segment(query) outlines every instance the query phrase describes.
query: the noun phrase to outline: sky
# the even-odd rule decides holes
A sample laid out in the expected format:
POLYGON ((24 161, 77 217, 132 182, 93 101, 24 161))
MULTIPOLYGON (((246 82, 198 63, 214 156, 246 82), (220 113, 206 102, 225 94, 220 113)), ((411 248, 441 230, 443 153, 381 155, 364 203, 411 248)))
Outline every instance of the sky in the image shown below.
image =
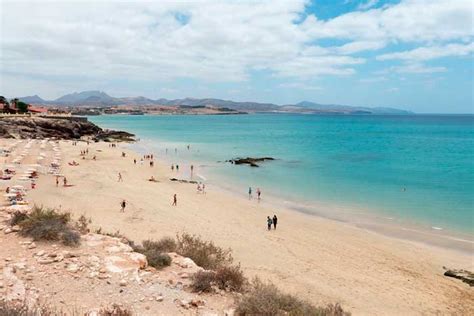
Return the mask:
POLYGON ((421 113, 474 113, 473 93, 474 47, 473 0, 339 0, 167 1, 46 1, 0 0, 0 94, 10 98, 36 94, 49 101, 68 93, 90 90, 101 90, 114 97, 141 96, 152 98, 212 97, 240 101, 270 102, 277 104, 292 104, 305 100, 320 103, 365 106, 389 106, 421 113))

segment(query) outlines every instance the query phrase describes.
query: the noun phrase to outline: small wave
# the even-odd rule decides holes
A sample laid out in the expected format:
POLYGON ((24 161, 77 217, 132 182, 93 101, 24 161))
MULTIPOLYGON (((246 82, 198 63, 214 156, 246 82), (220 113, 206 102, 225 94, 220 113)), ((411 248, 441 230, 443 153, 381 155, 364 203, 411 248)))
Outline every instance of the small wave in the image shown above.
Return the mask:
POLYGON ((207 181, 207 178, 200 174, 196 174, 196 176, 200 178, 201 180, 206 181, 207 181))
POLYGON ((430 227, 435 230, 443 230, 443 228, 434 226, 430 227))

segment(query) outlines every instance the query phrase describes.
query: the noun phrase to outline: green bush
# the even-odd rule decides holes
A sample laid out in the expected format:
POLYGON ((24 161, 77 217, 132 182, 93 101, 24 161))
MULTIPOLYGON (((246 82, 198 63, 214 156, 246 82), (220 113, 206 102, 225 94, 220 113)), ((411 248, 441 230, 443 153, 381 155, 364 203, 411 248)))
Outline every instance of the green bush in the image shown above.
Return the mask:
POLYGON ((191 258, 198 266, 208 270, 213 270, 230 264, 233 260, 230 249, 223 249, 217 246, 211 241, 204 241, 198 236, 182 233, 181 235, 177 235, 177 245, 176 252, 182 256, 191 258))
POLYGON ((31 237, 35 240, 60 241, 69 246, 78 245, 80 242, 80 234, 69 224, 70 220, 70 213, 59 213, 52 209, 43 209, 45 208, 35 206, 32 212, 28 214, 27 218, 20 222, 19 225, 21 229, 20 234, 24 236, 31 237))
POLYGON ((252 285, 252 289, 247 294, 242 297, 238 303, 236 314, 242 316, 258 315, 267 316, 281 315, 302 316, 347 316, 351 314, 344 311, 338 304, 325 307, 317 307, 308 302, 302 300, 294 296, 282 293, 276 286, 270 283, 266 284, 255 278, 252 285))

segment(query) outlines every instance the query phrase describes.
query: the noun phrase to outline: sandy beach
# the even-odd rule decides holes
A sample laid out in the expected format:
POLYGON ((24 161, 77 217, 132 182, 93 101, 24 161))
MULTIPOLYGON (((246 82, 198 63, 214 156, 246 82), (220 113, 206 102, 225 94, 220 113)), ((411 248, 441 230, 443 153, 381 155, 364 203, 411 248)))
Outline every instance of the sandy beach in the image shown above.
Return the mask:
MULTIPOLYGON (((474 289, 458 280, 445 277, 443 267, 474 270, 473 256, 466 253, 388 237, 343 223, 284 209, 270 209, 263 203, 208 188, 206 194, 197 194, 196 185, 169 181, 171 177, 187 179, 187 172, 173 173, 168 166, 156 161, 151 168, 147 160, 141 165, 140 155, 121 147, 112 148, 106 143, 91 143, 79 142, 77 146, 72 146, 72 142, 62 141, 59 145, 62 157, 61 173, 67 177, 70 187, 56 186, 54 175, 42 174, 37 182, 37 188, 28 192, 28 202, 69 211, 77 217, 84 214, 92 219, 92 226, 108 232, 119 231, 133 240, 156 239, 182 232, 197 234, 223 247, 231 247, 236 262, 240 262, 248 277, 256 276, 273 282, 286 291, 320 304, 338 303, 356 315, 474 314, 474 289), (270 231, 266 230, 266 217, 277 213, 279 220, 278 229, 270 231), (120 203, 124 198, 127 202, 125 213, 120 213, 120 203), (89 152, 85 160, 80 158, 80 151, 88 148, 89 152), (171 206, 173 194, 177 194, 178 206, 171 206), (117 182, 119 171, 123 178, 123 182, 117 182), (78 162, 79 166, 67 165, 74 160, 78 162), (147 181, 153 175, 159 182, 147 181), (126 158, 121 157, 122 151, 126 152, 126 158)), ((40 142, 36 141, 22 164, 34 163, 39 151, 40 142)), ((51 158, 53 149, 49 146, 42 150, 51 158)), ((14 156, 1 159, 3 163, 10 163, 14 156)), ((0 145, 10 144, 12 140, 0 140, 0 145)), ((4 190, 8 184, 1 181, 0 189, 4 190)))

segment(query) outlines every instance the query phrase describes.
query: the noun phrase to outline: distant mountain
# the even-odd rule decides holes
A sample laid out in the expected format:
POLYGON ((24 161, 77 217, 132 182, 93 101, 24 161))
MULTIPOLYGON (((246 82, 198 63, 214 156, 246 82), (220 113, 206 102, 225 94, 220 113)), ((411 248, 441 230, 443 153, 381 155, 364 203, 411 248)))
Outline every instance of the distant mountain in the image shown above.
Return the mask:
POLYGON ((79 104, 83 103, 86 104, 91 104, 91 103, 95 104, 100 103, 111 104, 115 103, 115 98, 111 97, 104 92, 98 91, 84 91, 82 92, 73 92, 75 93, 65 95, 55 100, 54 99, 54 103, 73 104, 79 104))
POLYGON ((33 95, 35 96, 28 96, 19 98, 19 100, 25 102, 25 103, 34 104, 42 104, 46 102, 46 101, 41 98, 37 95, 33 95))
POLYGON ((303 101, 296 104, 296 106, 305 108, 310 109, 322 111, 328 111, 343 112, 352 113, 357 112, 362 113, 366 112, 369 114, 408 114, 412 112, 393 108, 385 107, 366 107, 352 106, 332 104, 321 104, 308 101, 303 101))
POLYGON ((373 107, 352 106, 333 104, 323 104, 307 101, 303 101, 296 104, 280 105, 269 103, 247 102, 240 102, 211 98, 206 98, 200 99, 196 98, 170 99, 159 98, 155 100, 140 96, 136 97, 124 97, 118 98, 110 96, 104 92, 93 90, 89 91, 77 92, 65 95, 53 101, 48 101, 44 100, 37 95, 21 98, 22 101, 35 104, 46 104, 58 106, 92 107, 117 106, 160 106, 201 107, 208 107, 225 108, 242 112, 248 112, 252 113, 259 112, 309 113, 333 114, 408 114, 412 112, 392 108, 382 107, 373 107))

